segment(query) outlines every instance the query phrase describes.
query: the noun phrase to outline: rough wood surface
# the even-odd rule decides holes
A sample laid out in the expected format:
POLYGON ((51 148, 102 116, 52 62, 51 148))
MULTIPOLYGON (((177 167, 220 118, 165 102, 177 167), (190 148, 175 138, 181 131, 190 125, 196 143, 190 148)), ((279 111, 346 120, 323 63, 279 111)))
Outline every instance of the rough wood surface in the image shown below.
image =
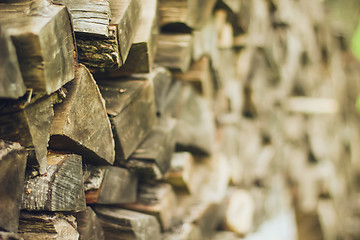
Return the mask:
POLYGON ((99 86, 102 94, 106 102, 106 108, 112 124, 115 142, 116 161, 125 160, 130 156, 150 132, 156 120, 154 95, 152 82, 150 80, 133 78, 135 79, 128 78, 126 81, 102 81, 99 86))
POLYGON ((64 95, 64 91, 59 91, 49 96, 45 96, 42 94, 32 94, 31 92, 20 99, 15 101, 2 101, 1 103, 2 107, 0 111, 0 138, 5 140, 18 142, 28 150, 35 151, 35 156, 30 159, 33 161, 27 162, 33 165, 37 165, 41 174, 45 173, 46 163, 46 159, 50 128, 54 114, 53 109, 53 104, 59 102, 64 95))
POLYGON ((23 240, 42 240, 46 239, 51 240, 63 239, 64 240, 73 240, 79 238, 79 234, 76 229, 77 229, 77 225, 75 217, 71 215, 60 213, 36 213, 22 212, 20 216, 19 235, 25 239, 23 240))
POLYGON ((137 176, 135 173, 124 168, 117 167, 113 166, 104 166, 100 167, 96 166, 86 165, 85 176, 85 182, 86 200, 89 205, 94 203, 101 204, 116 204, 132 202, 136 200, 137 184, 138 181, 137 176))
POLYGON ((87 208, 83 211, 76 214, 77 230, 79 233, 79 240, 100 240, 104 239, 104 232, 95 212, 90 208, 92 207, 85 207, 87 208))
POLYGON ((171 185, 164 183, 160 183, 155 185, 150 185, 144 184, 139 186, 136 202, 132 203, 122 204, 120 206, 127 209, 141 212, 155 216, 158 220, 161 226, 162 230, 168 230, 170 227, 176 205, 176 198, 173 190, 171 185))
POLYGON ((34 177, 31 173, 27 174, 23 191, 21 208, 30 211, 80 211, 84 210, 86 206, 83 181, 81 156, 72 154, 54 153, 49 153, 47 160, 48 166, 44 175, 39 175, 34 177))
POLYGON ((23 238, 18 234, 8 232, 4 232, 0 231, 0 240, 23 240, 23 238))
POLYGON ((104 102, 99 89, 92 76, 85 66, 80 65, 76 74, 76 78, 65 86, 67 92, 67 96, 61 104, 54 107, 55 114, 51 128, 51 135, 49 144, 51 149, 64 150, 73 152, 83 156, 84 161, 89 162, 97 162, 105 164, 112 164, 115 159, 115 147, 110 122, 107 115, 104 102))
MULTIPOLYGON (((20 144, 16 143, 6 142, 0 139, 0 182, 2 183, 0 186, 0 202, 2 203, 0 206, 0 228, 7 231, 13 232, 17 232, 18 228, 19 220, 19 212, 22 192, 23 192, 24 181, 26 162, 26 157, 27 155, 24 149, 20 144)), ((1 233, 0 238, 1 240, 1 233)))
POLYGON ((185 72, 189 69, 192 55, 193 36, 190 34, 178 34, 172 33, 170 34, 160 34, 158 38, 158 47, 155 58, 155 61, 158 65, 169 68, 171 70, 185 72))
POLYGON ((0 23, 0 46, 2 46, 2 49, 0 53, 0 98, 18 98, 24 95, 26 91, 26 88, 24 84, 20 69, 19 64, 16 53, 16 50, 12 41, 8 33, 6 28, 4 28, 0 23))
POLYGON ((167 99, 168 92, 169 92, 172 81, 172 76, 170 72, 166 68, 160 67, 156 67, 158 68, 153 69, 151 73, 154 87, 155 105, 156 103, 157 115, 160 116, 164 116, 165 114, 165 107, 167 99))
POLYGON ((162 235, 162 240, 188 240, 199 239, 203 239, 204 236, 202 234, 200 228, 195 225, 191 223, 183 223, 178 226, 171 226, 173 227, 169 231, 165 231, 162 235))
POLYGON ((24 1, 17 4, 0 4, 1 24, 7 29, 15 46, 22 74, 26 87, 36 90, 43 91, 49 94, 57 90, 63 85, 74 78, 75 74, 75 47, 71 19, 66 7, 50 3, 47 1, 38 0, 36 1, 24 1))
POLYGON ((156 240, 160 239, 160 228, 159 224, 154 216, 149 215, 133 211, 123 209, 115 207, 108 207, 96 206, 95 211, 99 218, 105 232, 105 238, 110 240, 114 239, 129 240, 156 240))

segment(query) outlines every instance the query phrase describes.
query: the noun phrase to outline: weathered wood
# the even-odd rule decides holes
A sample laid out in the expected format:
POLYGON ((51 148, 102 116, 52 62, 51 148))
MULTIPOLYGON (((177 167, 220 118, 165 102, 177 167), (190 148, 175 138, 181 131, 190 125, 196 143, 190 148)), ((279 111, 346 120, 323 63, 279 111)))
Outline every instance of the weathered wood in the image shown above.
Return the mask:
POLYGON ((86 198, 87 204, 91 204, 95 203, 102 204, 116 204, 132 202, 136 200, 137 184, 137 175, 133 172, 123 168, 112 166, 96 166, 86 165, 84 177, 85 177, 85 184, 86 198))
POLYGON ((195 225, 191 223, 185 223, 178 226, 172 226, 172 228, 168 231, 164 232, 162 235, 162 240, 184 240, 203 239, 203 236, 199 228, 195 225))
POLYGON ((193 36, 190 34, 177 34, 174 33, 170 34, 160 34, 158 38, 158 47, 155 58, 155 61, 158 65, 163 66, 175 71, 180 71, 184 73, 189 69, 192 55, 193 36))
POLYGON ((139 186, 137 197, 137 201, 133 203, 121 204, 120 206, 127 209, 141 212, 155 216, 158 220, 163 231, 164 230, 168 230, 170 227, 176 205, 176 198, 173 190, 170 184, 163 183, 159 183, 155 185, 150 185, 144 184, 139 186))
POLYGON ((110 122, 105 109, 105 104, 98 87, 91 74, 84 65, 80 65, 78 69, 74 80, 65 85, 67 92, 67 96, 63 102, 54 107, 55 114, 51 128, 51 135, 49 144, 51 149, 71 151, 83 156, 85 162, 91 161, 106 164, 112 164, 115 160, 115 146, 110 122))
POLYGON ((152 82, 150 80, 135 78, 129 78, 124 81, 102 81, 99 86, 102 94, 106 102, 106 109, 113 127, 113 132, 115 140, 115 147, 116 161, 125 160, 131 155, 150 132, 156 120, 154 95, 152 82))
POLYGON ((21 208, 30 211, 83 211, 86 207, 82 170, 82 165, 81 156, 69 154, 50 152, 47 158, 48 166, 44 175, 40 175, 33 177, 31 173, 28 173, 25 179, 25 183, 22 198, 21 208))
POLYGON ((4 232, 0 231, 0 240, 23 240, 23 238, 18 234, 8 232, 4 232))
POLYGON ((104 239, 104 232, 95 212, 89 207, 85 207, 87 208, 83 211, 76 214, 77 230, 79 233, 79 240, 100 240, 104 239))
POLYGON ((172 81, 172 76, 170 72, 165 68, 161 67, 156 67, 158 68, 153 69, 151 73, 149 73, 153 76, 152 79, 154 87, 154 94, 156 107, 157 111, 157 115, 161 117, 161 116, 165 115, 165 105, 167 100, 168 93, 169 93, 172 81))
POLYGON ((50 239, 48 240, 56 239, 71 240, 79 238, 79 234, 76 229, 77 229, 77 225, 75 217, 71 215, 60 213, 34 213, 22 212, 20 216, 19 233, 25 240, 39 240, 50 239))
POLYGON ((0 43, 1 49, 0 56, 0 98, 19 98, 25 94, 26 90, 20 70, 15 48, 8 33, 6 28, 4 28, 0 23, 0 43))
MULTIPOLYGON (((0 186, 0 202, 2 203, 0 206, 0 228, 12 232, 17 232, 18 228, 19 220, 19 213, 22 191, 24 184, 24 179, 26 163, 26 153, 24 149, 20 144, 7 142, 0 140, 0 182, 2 183, 0 186)), ((0 233, 0 239, 2 237, 0 233)))
POLYGON ((49 96, 45 96, 42 94, 32 94, 31 92, 20 99, 15 101, 1 101, 2 108, 0 111, 0 138, 5 140, 18 142, 28 150, 35 151, 35 157, 32 157, 28 163, 33 165, 37 165, 41 174, 45 173, 46 163, 46 159, 50 128, 54 114, 53 109, 53 104, 59 102, 64 95, 64 91, 59 91, 49 96))
POLYGON ((7 29, 15 46, 22 75, 26 87, 36 90, 43 91, 49 94, 57 90, 66 83, 74 78, 75 74, 75 46, 71 20, 66 7, 53 4, 47 1, 36 0, 38 1, 25 1, 15 4, 0 4, 1 23, 3 27, 7 29))
MULTIPOLYGON (((214 0, 170 0, 160 0, 159 4, 160 26, 168 25, 172 23, 181 23, 185 24, 188 28, 198 29, 202 28, 211 14, 216 1, 214 0)), ((177 30, 177 29, 174 25, 174 29, 177 30)))
POLYGON ((96 206, 95 211, 99 218, 105 232, 105 238, 110 240, 114 239, 139 240, 156 240, 160 239, 160 228, 159 224, 154 216, 149 215, 133 211, 123 209, 115 207, 104 207, 96 206))

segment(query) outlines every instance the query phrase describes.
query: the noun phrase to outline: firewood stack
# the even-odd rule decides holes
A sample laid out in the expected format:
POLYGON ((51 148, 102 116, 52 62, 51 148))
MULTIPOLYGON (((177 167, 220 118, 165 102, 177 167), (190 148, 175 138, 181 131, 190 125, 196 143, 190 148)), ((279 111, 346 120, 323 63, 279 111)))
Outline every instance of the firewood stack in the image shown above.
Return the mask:
POLYGON ((0 239, 142 239, 147 240, 240 239, 257 230, 262 224, 283 213, 295 213, 299 239, 332 239, 360 237, 355 224, 359 222, 357 202, 359 166, 358 162, 360 134, 359 117, 352 108, 360 88, 356 83, 357 65, 348 52, 343 35, 327 24, 329 20, 321 1, 268 0, 57 0, 0 0, 0 180, 0 239))

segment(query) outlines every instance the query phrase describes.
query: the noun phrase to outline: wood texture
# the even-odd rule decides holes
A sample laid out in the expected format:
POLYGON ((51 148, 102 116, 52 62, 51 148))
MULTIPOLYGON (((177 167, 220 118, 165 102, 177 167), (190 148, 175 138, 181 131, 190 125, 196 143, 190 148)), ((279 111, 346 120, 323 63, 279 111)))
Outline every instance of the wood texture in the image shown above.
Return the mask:
POLYGON ((172 76, 170 72, 170 71, 165 68, 161 67, 157 67, 152 70, 151 75, 153 76, 152 79, 154 87, 154 93, 156 108, 157 115, 161 117, 165 115, 165 107, 167 100, 168 92, 169 92, 172 81, 172 76))
POLYGON ((137 184, 138 181, 137 176, 135 173, 124 168, 117 167, 113 166, 104 166, 100 167, 96 166, 86 165, 85 178, 85 182, 86 200, 89 205, 94 203, 101 204, 116 204, 132 202, 136 200, 137 184))
POLYGON ((24 84, 20 69, 19 64, 16 53, 16 50, 12 41, 6 28, 4 28, 0 23, 0 45, 2 46, 2 50, 0 53, 0 98, 18 98, 24 95, 26 91, 26 88, 24 84))
POLYGON ((169 68, 171 70, 185 72, 189 69, 191 60, 192 53, 193 37, 191 34, 178 34, 173 33, 169 34, 160 34, 158 38, 158 48, 156 54, 155 61, 158 65, 169 68))
POLYGON ((0 231, 0 240, 23 240, 23 238, 18 234, 8 232, 4 232, 0 231))
POLYGON ((77 225, 75 217, 71 215, 60 213, 36 213, 22 212, 20 218, 19 231, 19 235, 25 240, 39 240, 50 239, 48 240, 56 239, 71 240, 79 238, 79 234, 76 229, 77 229, 77 225))
POLYGON ((21 208, 30 211, 80 211, 84 210, 86 206, 82 173, 82 165, 81 156, 72 154, 54 153, 49 153, 47 160, 48 166, 44 175, 40 175, 33 177, 31 173, 26 176, 22 200, 21 208))
POLYGON ((67 95, 63 103, 59 104, 54 108, 55 114, 51 128, 51 135, 49 144, 51 149, 70 151, 82 155, 85 162, 96 162, 106 164, 112 164, 115 159, 115 147, 110 123, 106 111, 104 101, 96 84, 90 72, 81 64, 77 71, 75 79, 66 85, 67 95))
MULTIPOLYGON (((26 157, 27 155, 24 148, 20 144, 16 143, 6 142, 0 139, 0 182, 2 183, 0 187, 0 202, 2 203, 0 206, 0 228, 7 231, 13 232, 17 232, 18 228, 19 220, 19 212, 22 192, 23 190, 25 173, 26 161, 26 157)), ((1 233, 0 238, 1 240, 1 233)))
POLYGON ((43 91, 49 94, 57 90, 66 83, 74 78, 75 74, 75 47, 71 19, 66 7, 39 0, 40 1, 26 1, 16 4, 0 4, 0 13, 2 16, 0 20, 3 27, 7 29, 15 46, 22 74, 26 87, 36 90, 43 91))
POLYGON ((100 240, 104 239, 104 232, 95 212, 90 208, 92 207, 85 207, 87 208, 83 211, 76 214, 77 230, 79 233, 79 240, 100 240))
POLYGON ((154 216, 149 215, 137 212, 114 207, 106 207, 96 206, 95 210, 105 231, 105 238, 110 240, 114 239, 133 240, 156 240, 160 239, 160 228, 159 224, 154 216))
POLYGON ((178 226, 173 226, 169 231, 165 231, 162 235, 162 240, 183 240, 202 239, 204 237, 199 228, 195 224, 189 223, 184 223, 178 226))
POLYGON ((148 135, 156 121, 154 95, 152 82, 143 78, 141 79, 136 78, 132 79, 129 78, 125 81, 102 81, 99 86, 102 94, 106 102, 107 113, 109 114, 111 123, 112 123, 115 142, 116 161, 124 160, 128 158, 145 138, 148 135))

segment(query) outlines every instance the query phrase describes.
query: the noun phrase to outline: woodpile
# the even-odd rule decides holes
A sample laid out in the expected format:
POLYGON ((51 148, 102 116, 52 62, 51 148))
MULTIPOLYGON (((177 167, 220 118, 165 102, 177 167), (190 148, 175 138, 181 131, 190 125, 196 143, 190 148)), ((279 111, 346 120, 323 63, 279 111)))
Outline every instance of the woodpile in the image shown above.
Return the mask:
POLYGON ((92 239, 195 240, 245 239, 271 220, 284 213, 295 214, 298 232, 287 239, 358 239, 360 234, 356 224, 360 222, 358 214, 360 137, 359 117, 353 108, 360 86, 357 82, 358 65, 342 41, 344 36, 331 25, 323 2, 307 0, 90 0, 0 0, 0 181, 0 239, 92 239))

